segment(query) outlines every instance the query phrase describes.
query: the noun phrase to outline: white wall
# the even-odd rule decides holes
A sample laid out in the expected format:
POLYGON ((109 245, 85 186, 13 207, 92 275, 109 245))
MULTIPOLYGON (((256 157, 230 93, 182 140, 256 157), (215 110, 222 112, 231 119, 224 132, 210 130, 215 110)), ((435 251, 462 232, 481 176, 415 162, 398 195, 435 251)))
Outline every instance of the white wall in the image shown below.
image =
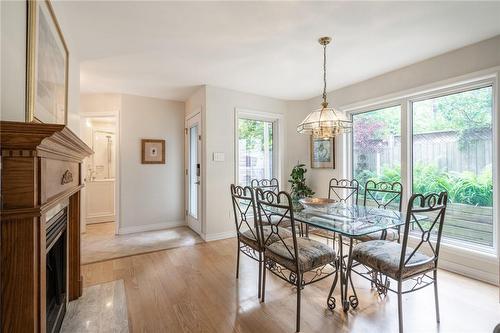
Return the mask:
POLYGON ((1 15, 1 42, 0 51, 1 55, 0 70, 1 79, 0 100, 0 116, 2 120, 21 121, 25 121, 25 85, 26 63, 26 2, 20 1, 0 1, 1 15))
MULTIPOLYGON (((206 108, 203 120, 204 133, 202 143, 205 150, 204 162, 205 166, 203 199, 205 231, 203 237, 207 240, 223 238, 234 235, 235 229, 229 190, 229 185, 235 181, 234 145, 235 141, 235 108, 281 114, 286 115, 286 102, 281 100, 210 86, 206 86, 206 108), (225 156, 225 162, 214 162, 212 158, 213 152, 223 152, 225 156)), ((287 172, 283 169, 285 182, 287 172)), ((283 123, 286 127, 286 118, 283 123)), ((283 150, 287 145, 283 144, 283 150)))
POLYGON ((184 103, 131 95, 122 95, 121 100, 119 135, 119 150, 120 212, 120 233, 124 233, 165 228, 185 224, 184 207, 184 103), (143 138, 166 140, 166 164, 151 165, 141 164, 141 142, 143 138))
POLYGON ((122 95, 118 94, 108 93, 102 93, 98 94, 80 94, 80 110, 81 114, 107 114, 119 112, 121 108, 122 102, 122 95))

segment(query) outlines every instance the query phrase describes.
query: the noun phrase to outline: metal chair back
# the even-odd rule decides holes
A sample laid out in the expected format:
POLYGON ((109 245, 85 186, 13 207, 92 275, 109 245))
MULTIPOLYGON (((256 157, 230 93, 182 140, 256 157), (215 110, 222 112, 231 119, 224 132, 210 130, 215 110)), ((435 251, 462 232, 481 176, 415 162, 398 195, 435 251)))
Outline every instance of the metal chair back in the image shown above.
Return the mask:
MULTIPOLYGON (((426 246, 431 255, 426 262, 434 261, 436 268, 438 259, 444 221, 448 197, 448 192, 441 192, 440 194, 432 193, 427 195, 417 194, 413 194, 409 201, 408 206, 403 239, 401 256, 399 269, 401 273, 404 268, 411 267, 410 261, 419 250, 422 251, 426 246), (411 231, 413 236, 420 233, 419 241, 417 246, 413 248, 407 256, 408 244, 408 239, 411 223, 415 228, 411 231), (419 220, 416 215, 426 215, 430 219, 419 220)), ((417 263, 422 265, 422 262, 417 263)))
POLYGON ((261 188, 264 192, 265 191, 271 190, 276 193, 279 193, 280 191, 279 183, 278 179, 274 178, 270 179, 252 179, 250 185, 253 189, 261 188))
POLYGON ((398 209, 400 212, 402 208, 402 199, 403 185, 399 182, 377 182, 370 180, 365 183, 364 199, 363 203, 365 207, 367 204, 367 200, 373 201, 378 208, 382 208, 384 209, 391 208, 398 209))
MULTIPOLYGON (((261 231, 264 226, 270 226, 271 232, 268 237, 269 238, 273 234, 277 235, 279 239, 275 242, 281 242, 290 256, 290 259, 296 263, 298 273, 298 257, 296 225, 293 212, 292 200, 289 194, 283 191, 276 193, 271 190, 264 191, 260 188, 257 188, 256 193, 256 202, 258 214, 258 223, 260 223, 261 231), (285 237, 280 234, 280 224, 288 220, 289 220, 291 224, 293 241, 293 246, 284 242, 285 237)), ((262 244, 267 244, 269 239, 264 239, 262 244)))
POLYGON ((258 224, 256 210, 254 193, 253 189, 248 186, 242 187, 231 184, 230 188, 237 235, 240 237, 241 233, 249 229, 254 237, 261 246, 262 233, 258 224))
POLYGON ((346 179, 340 179, 332 178, 329 183, 329 187, 328 198, 336 200, 343 203, 351 202, 357 205, 358 201, 359 185, 358 181, 355 179, 350 180, 346 179))

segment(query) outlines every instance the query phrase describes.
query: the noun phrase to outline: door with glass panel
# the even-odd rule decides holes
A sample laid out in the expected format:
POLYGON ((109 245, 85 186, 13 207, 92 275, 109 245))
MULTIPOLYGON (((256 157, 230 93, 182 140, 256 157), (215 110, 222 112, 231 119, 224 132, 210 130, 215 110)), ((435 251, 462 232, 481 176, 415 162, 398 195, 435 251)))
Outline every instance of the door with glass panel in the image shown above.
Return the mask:
POLYGON ((186 168, 185 172, 186 180, 186 218, 188 226, 200 235, 202 231, 201 224, 201 180, 201 114, 198 114, 186 120, 185 139, 186 150, 185 162, 186 168))
POLYGON ((412 123, 412 173, 414 193, 425 193, 447 191, 449 200, 443 232, 443 237, 446 242, 455 243, 462 247, 477 247, 492 251, 494 247, 493 200, 493 158, 494 150, 492 118, 493 102, 493 86, 488 85, 430 98, 416 100, 411 103, 412 123))

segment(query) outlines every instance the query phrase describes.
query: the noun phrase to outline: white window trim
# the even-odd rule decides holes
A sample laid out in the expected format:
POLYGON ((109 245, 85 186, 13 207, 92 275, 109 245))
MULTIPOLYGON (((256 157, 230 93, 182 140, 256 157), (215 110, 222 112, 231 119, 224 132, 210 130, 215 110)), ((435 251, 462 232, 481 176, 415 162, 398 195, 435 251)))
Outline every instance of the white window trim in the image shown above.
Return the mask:
MULTIPOLYGON (((406 210, 406 204, 411 194, 412 174, 412 103, 418 101, 491 85, 493 94, 492 122, 493 144, 492 160, 493 176, 493 249, 486 250, 486 247, 470 245, 465 246, 447 240, 441 243, 440 263, 441 267, 481 280, 498 285, 499 281, 500 235, 500 178, 498 165, 500 152, 499 132, 500 128, 500 110, 499 106, 500 88, 499 82, 500 74, 500 65, 492 68, 437 82, 384 96, 344 106, 339 108, 352 118, 352 114, 357 114, 397 105, 401 105, 401 175, 404 188, 403 199, 403 209, 406 210)), ((346 141, 344 155, 347 167, 345 173, 346 177, 352 177, 352 133, 346 141)))
POLYGON ((235 184, 239 184, 239 167, 238 163, 239 159, 239 129, 238 122, 239 118, 273 122, 273 149, 277 153, 273 153, 273 174, 276 179, 277 177, 281 191, 285 188, 282 182, 283 176, 282 174, 285 148, 284 145, 285 141, 284 114, 239 108, 235 108, 234 127, 234 154, 235 158, 234 163, 234 180, 235 184))

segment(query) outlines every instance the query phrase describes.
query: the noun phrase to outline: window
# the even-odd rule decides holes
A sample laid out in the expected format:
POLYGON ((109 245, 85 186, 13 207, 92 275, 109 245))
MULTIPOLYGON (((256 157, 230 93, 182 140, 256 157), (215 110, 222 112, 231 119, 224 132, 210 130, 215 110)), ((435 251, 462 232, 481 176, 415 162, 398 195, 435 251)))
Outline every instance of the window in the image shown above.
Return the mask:
POLYGON ((275 151, 274 146, 275 142, 274 138, 275 134, 274 125, 274 121, 241 118, 238 118, 238 149, 237 173, 239 186, 249 186, 252 179, 261 179, 265 178, 269 179, 275 177, 275 151))
POLYGON ((357 114, 353 114, 352 169, 352 175, 360 183, 360 198, 362 198, 364 191, 364 186, 368 180, 391 182, 399 182, 401 179, 400 164, 401 158, 401 106, 397 106, 389 107, 357 114))
POLYGON ((491 85, 479 88, 413 102, 411 106, 412 114, 412 156, 413 193, 422 193, 448 191, 449 200, 443 232, 443 236, 449 241, 492 247, 494 246, 493 227, 493 180, 492 156, 493 152, 492 125, 493 90, 491 85))

